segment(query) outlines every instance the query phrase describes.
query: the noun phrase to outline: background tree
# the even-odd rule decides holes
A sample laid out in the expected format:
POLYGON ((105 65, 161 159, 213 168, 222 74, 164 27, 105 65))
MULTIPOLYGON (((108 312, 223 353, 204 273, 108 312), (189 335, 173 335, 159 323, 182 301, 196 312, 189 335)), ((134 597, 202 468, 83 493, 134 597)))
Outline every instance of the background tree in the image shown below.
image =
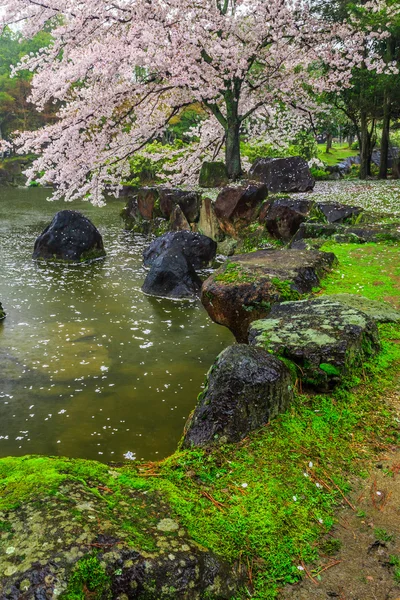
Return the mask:
POLYGON ((33 178, 37 172, 46 171, 43 180, 57 183, 56 197, 65 196, 69 200, 86 194, 95 202, 102 202, 105 186, 118 192, 121 180, 128 175, 130 156, 161 135, 184 107, 200 102, 207 114, 197 132, 199 141, 194 152, 187 152, 178 166, 186 179, 198 170, 200 160, 210 153, 216 155, 223 145, 228 175, 233 180, 241 177, 240 133, 247 120, 262 111, 264 119, 281 104, 302 110, 307 103, 307 89, 335 91, 348 85, 351 69, 364 58, 360 52, 361 37, 347 24, 325 22, 320 16, 311 14, 306 3, 295 0, 189 0, 138 0, 134 2, 91 0, 83 3, 78 0, 6 0, 3 23, 18 22, 25 37, 31 37, 53 22, 53 42, 49 47, 25 58, 19 68, 35 70, 32 98, 40 110, 49 102, 62 102, 58 123, 47 126, 37 133, 26 133, 17 142, 22 152, 31 151, 41 155, 28 174, 33 178))

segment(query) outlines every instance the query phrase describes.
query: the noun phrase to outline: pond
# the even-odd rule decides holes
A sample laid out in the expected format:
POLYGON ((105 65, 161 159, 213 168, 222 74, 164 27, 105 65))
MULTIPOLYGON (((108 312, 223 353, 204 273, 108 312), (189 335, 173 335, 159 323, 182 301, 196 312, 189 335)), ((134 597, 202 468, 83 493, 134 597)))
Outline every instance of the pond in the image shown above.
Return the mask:
POLYGON ((103 461, 122 461, 127 451, 139 459, 152 460, 164 457, 174 450, 204 382, 205 374, 219 352, 234 341, 231 332, 211 322, 200 302, 179 302, 145 296, 140 289, 145 276, 141 252, 149 240, 124 231, 119 215, 124 201, 113 200, 101 209, 84 202, 47 202, 48 190, 1 188, 0 193, 1 214, 0 227, 0 300, 8 316, 0 324, 0 456, 34 453, 87 458, 103 461), (67 208, 79 210, 93 221, 102 234, 108 256, 103 260, 76 266, 36 263, 31 257, 35 239, 57 211, 67 208))

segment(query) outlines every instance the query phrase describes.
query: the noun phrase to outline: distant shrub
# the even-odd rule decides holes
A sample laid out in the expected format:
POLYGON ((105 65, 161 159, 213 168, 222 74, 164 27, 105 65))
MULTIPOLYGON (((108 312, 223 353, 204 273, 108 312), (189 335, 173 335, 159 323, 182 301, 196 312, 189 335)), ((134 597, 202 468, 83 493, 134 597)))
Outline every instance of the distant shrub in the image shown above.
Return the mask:
POLYGON ((311 167, 310 170, 313 178, 317 181, 329 180, 330 176, 330 173, 324 170, 319 168, 311 167))

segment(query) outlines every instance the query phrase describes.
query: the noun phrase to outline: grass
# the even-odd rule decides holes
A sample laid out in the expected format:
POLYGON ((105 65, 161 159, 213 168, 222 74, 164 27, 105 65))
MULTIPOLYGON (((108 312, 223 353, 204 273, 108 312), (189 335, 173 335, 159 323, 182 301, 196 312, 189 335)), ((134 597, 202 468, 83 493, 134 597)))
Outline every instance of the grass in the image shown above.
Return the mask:
POLYGON ((334 144, 330 151, 330 153, 326 153, 326 144, 318 144, 318 158, 328 165, 333 166, 351 156, 355 156, 358 154, 358 150, 353 150, 349 147, 347 143, 342 144, 334 144))

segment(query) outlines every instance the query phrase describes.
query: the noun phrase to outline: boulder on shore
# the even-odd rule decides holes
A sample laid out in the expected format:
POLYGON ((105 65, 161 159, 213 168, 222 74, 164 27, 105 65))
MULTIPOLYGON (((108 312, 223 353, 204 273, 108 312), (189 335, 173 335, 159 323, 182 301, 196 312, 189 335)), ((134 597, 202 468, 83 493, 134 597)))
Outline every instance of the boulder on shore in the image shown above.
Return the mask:
POLYGON ((270 193, 292 192, 303 192, 310 191, 314 188, 315 182, 311 174, 308 164, 303 158, 298 156, 286 158, 259 158, 253 164, 249 172, 249 180, 257 181, 266 184, 270 193))
POLYGON ((176 232, 169 232, 154 240, 151 243, 143 252, 144 266, 150 267, 157 258, 168 250, 172 249, 176 253, 182 253, 188 260, 194 269, 200 269, 209 265, 216 255, 217 247, 216 242, 206 236, 194 232, 186 231, 180 231, 176 232))
POLYGON ((284 363, 264 350, 240 344, 228 347, 219 356, 207 375, 206 389, 199 397, 199 402, 188 422, 182 443, 183 448, 238 442, 252 431, 263 426, 279 413, 287 409, 292 399, 292 382, 290 374, 284 363))
POLYGON ((196 297, 199 293, 201 288, 201 281, 188 258, 179 249, 175 249, 171 247, 156 258, 153 262, 142 287, 142 291, 150 295, 175 299, 196 297))
POLYGON ((249 324, 268 315, 273 304, 285 300, 296 300, 303 294, 312 291, 331 268, 336 260, 334 254, 316 251, 282 250, 262 250, 256 252, 235 256, 233 261, 229 261, 216 271, 203 283, 201 297, 202 302, 212 320, 229 328, 235 336, 238 342, 247 342, 249 324))
POLYGON ((263 216, 260 215, 260 222, 265 223, 266 228, 271 235, 278 239, 285 241, 289 241, 299 229, 300 225, 311 217, 314 213, 318 212, 314 203, 310 200, 302 198, 278 198, 269 203, 268 207, 263 207, 263 216))
POLYGON ((200 209, 200 194, 194 191, 183 190, 176 188, 159 188, 160 204, 160 209, 163 217, 169 219, 175 207, 179 206, 188 222, 193 223, 199 221, 200 209))
POLYGON ((137 599, 194 600, 200 598, 231 599, 247 580, 246 570, 237 564, 229 564, 216 554, 198 544, 189 534, 184 525, 174 512, 165 493, 144 488, 139 478, 137 486, 127 486, 123 481, 134 476, 131 470, 112 468, 93 461, 40 457, 0 458, 0 478, 2 489, 0 504, 2 528, 0 532, 0 600, 44 600, 52 598, 82 598, 122 600, 137 599))
POLYGON ((52 221, 35 241, 33 256, 34 259, 45 260, 57 260, 77 262, 82 262, 102 257, 106 254, 104 249, 102 237, 97 229, 88 218, 76 211, 68 210, 64 210, 57 213, 54 217, 52 221))
POLYGON ((171 212, 169 226, 171 231, 181 231, 185 230, 187 231, 191 231, 190 225, 179 205, 176 205, 171 212))
POLYGON ((267 187, 263 184, 250 184, 246 186, 233 186, 225 187, 218 195, 215 205, 215 214, 223 231, 231 236, 235 236, 239 229, 253 222, 257 217, 263 202, 268 194, 267 187))
POLYGON ((352 373, 354 369, 361 366, 362 362, 380 349, 379 336, 375 321, 365 313, 328 296, 295 302, 284 302, 273 306, 267 318, 252 323, 249 330, 249 342, 287 360, 291 361, 298 372, 298 377, 304 384, 321 390, 325 390, 340 382, 343 377, 352 373))

